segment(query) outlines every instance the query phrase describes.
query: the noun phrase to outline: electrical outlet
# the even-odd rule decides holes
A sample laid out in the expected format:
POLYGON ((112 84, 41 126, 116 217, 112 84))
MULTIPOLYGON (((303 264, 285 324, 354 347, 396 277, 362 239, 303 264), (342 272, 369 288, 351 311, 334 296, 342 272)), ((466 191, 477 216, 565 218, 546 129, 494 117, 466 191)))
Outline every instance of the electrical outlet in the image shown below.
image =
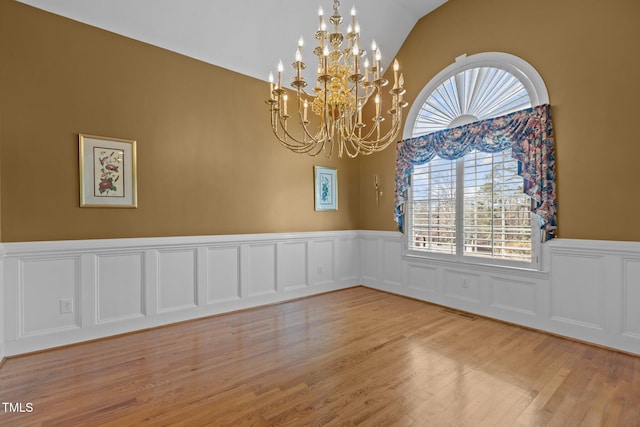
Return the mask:
POLYGON ((469 279, 468 277, 464 277, 463 279, 462 286, 464 288, 469 288, 469 279))
POLYGON ((61 299, 60 302, 60 314, 74 313, 73 312, 73 300, 72 298, 69 298, 65 299, 61 299))

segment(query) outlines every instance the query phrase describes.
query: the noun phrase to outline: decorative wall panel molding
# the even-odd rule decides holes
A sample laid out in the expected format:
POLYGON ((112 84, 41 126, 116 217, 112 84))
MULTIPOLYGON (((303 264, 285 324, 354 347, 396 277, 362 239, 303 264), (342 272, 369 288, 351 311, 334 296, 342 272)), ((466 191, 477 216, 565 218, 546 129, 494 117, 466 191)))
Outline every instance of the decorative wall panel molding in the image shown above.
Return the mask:
POLYGON ((157 310, 159 313, 192 308, 197 306, 197 257, 195 248, 186 249, 158 250, 158 284, 157 289, 158 299, 157 310))
POLYGON ((315 260, 315 270, 312 269, 313 277, 312 283, 314 286, 330 284, 334 282, 336 261, 335 263, 335 244, 334 240, 323 239, 321 240, 316 239, 310 242, 312 256, 315 260))
POLYGON ((555 249, 551 261, 553 273, 551 277, 552 300, 551 305, 552 318, 557 321, 572 323, 586 327, 598 329, 602 329, 604 323, 602 302, 605 297, 605 272, 602 256, 597 256, 573 253, 567 250, 555 249), (580 295, 579 304, 576 304, 576 295, 580 295))
POLYGON ((279 281, 276 287, 280 290, 293 290, 307 287, 309 284, 309 277, 308 273, 309 267, 308 262, 309 258, 308 253, 309 242, 284 242, 278 243, 277 252, 277 267, 279 281))
POLYGON ((78 314, 77 303, 80 299, 79 271, 80 255, 76 256, 69 256, 27 259, 20 260, 18 275, 19 279, 17 296, 19 304, 17 308, 19 331, 20 335, 25 337, 80 328, 80 318, 78 314), (41 282, 55 284, 55 286, 40 286, 41 282), (62 303, 67 304, 68 309, 63 310, 62 303), (50 301, 57 301, 57 304, 51 304, 50 301))
POLYGON ((212 247, 206 248, 208 254, 207 265, 207 304, 223 303, 229 301, 234 301, 240 299, 241 295, 240 286, 240 246, 223 246, 221 247, 212 247))
POLYGON ((95 300, 96 304, 96 323, 112 322, 130 318, 141 317, 145 316, 144 301, 144 253, 140 252, 113 254, 101 254, 95 257, 97 265, 95 300))
POLYGON ((622 329, 623 334, 640 341, 640 258, 625 258, 623 260, 623 296, 622 300, 623 304, 622 317, 623 322, 622 329))
POLYGON ((490 306, 500 309, 533 316, 537 316, 538 291, 536 281, 527 281, 515 279, 511 277, 505 276, 489 275, 490 291, 490 306))

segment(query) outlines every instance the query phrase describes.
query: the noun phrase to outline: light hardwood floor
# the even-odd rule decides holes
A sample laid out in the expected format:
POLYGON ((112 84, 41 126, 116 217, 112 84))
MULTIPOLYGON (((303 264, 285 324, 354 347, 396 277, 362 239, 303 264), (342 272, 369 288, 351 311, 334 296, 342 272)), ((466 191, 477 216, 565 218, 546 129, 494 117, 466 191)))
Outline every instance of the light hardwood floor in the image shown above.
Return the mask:
POLYGON ((640 358, 586 345, 482 318, 473 320, 425 303, 360 287, 285 303, 229 314, 10 359, 0 368, 0 401, 32 403, 32 413, 4 413, 0 406, 0 425, 114 425, 210 425, 248 426, 287 425, 447 426, 614 425, 627 426, 640 425, 640 358))

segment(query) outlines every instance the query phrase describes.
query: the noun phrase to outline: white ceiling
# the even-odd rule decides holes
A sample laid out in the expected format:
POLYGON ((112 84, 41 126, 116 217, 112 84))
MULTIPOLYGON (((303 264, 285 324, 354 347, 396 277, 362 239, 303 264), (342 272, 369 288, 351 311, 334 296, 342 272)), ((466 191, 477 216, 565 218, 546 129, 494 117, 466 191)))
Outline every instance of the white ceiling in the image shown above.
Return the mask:
MULTIPOLYGON (((23 3, 97 27, 163 48, 259 79, 266 80, 270 71, 276 72, 277 63, 281 58, 285 66, 285 82, 294 72, 287 66, 293 62, 299 36, 304 37, 303 59, 312 69, 317 63, 311 52, 316 43, 313 35, 318 26, 318 6, 323 6, 326 21, 332 13, 332 0, 238 0, 234 1, 202 0, 18 0, 23 3)), ((417 21, 448 0, 342 0, 339 11, 345 20, 340 28, 343 34, 350 19, 350 8, 355 4, 357 12, 356 16, 361 28, 361 48, 370 50, 371 40, 375 39, 382 53, 382 65, 386 69, 417 21)))

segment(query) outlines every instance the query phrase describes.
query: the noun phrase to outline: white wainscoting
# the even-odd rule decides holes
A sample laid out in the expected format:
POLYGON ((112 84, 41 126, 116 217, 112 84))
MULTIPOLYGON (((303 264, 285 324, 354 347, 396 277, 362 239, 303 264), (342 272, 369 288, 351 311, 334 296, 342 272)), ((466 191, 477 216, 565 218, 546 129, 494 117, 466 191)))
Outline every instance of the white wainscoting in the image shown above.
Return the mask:
POLYGON ((0 318, 0 357, 13 355, 286 300, 361 285, 442 305, 633 353, 640 354, 640 243, 556 239, 542 246, 542 271, 494 267, 404 256, 402 235, 394 232, 366 231, 334 231, 305 233, 10 243, 0 246, 0 302, 5 311, 0 318), (73 307, 73 313, 61 313, 61 300, 70 300, 73 307))
POLYGON ((306 233, 152 238, 74 241, 4 243, 3 276, 0 291, 4 299, 1 357, 63 345, 215 314, 282 301, 358 285, 360 279, 359 234, 356 230, 306 233), (63 300, 71 300, 72 313, 60 313, 63 300))
POLYGON ((543 245, 542 256, 542 271, 486 266, 404 256, 402 235, 398 233, 363 231, 361 235, 361 251, 363 258, 363 283, 370 287, 521 325, 640 355, 640 243, 562 239, 555 239, 543 245))
POLYGON ((4 248, 0 244, 0 364, 4 358, 6 353, 5 348, 5 301, 4 270, 4 248))

